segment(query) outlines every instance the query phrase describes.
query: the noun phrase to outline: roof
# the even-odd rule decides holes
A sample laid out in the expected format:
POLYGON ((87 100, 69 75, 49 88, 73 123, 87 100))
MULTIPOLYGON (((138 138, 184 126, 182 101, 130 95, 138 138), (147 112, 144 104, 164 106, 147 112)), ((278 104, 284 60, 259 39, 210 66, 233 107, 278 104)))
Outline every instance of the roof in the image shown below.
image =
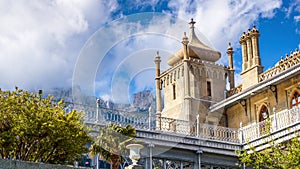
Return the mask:
MULTIPOLYGON (((221 55, 221 53, 206 45, 198 39, 195 33, 194 28, 194 24, 197 23, 192 20, 194 19, 191 19, 190 25, 190 31, 188 47, 188 56, 192 58, 198 58, 204 61, 215 62, 220 59, 221 55)), ((184 55, 184 48, 182 48, 176 52, 169 57, 167 63, 171 66, 175 65, 177 63, 183 59, 184 55)))

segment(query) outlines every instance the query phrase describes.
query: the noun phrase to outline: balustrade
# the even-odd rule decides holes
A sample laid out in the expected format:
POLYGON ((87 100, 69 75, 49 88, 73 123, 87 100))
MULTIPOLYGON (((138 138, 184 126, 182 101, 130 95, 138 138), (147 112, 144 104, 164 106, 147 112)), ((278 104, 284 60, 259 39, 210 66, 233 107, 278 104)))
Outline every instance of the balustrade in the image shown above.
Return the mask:
POLYGON ((278 62, 278 64, 274 67, 264 72, 259 75, 259 80, 260 82, 270 78, 286 70, 291 67, 300 63, 300 53, 297 49, 296 51, 291 53, 289 57, 287 54, 287 57, 278 62))
POLYGON ((241 136, 240 135, 241 141, 242 143, 246 143, 255 140, 259 138, 283 129, 288 129, 289 126, 299 123, 300 125, 300 112, 298 108, 288 110, 284 110, 275 114, 274 114, 268 119, 264 121, 246 126, 241 128, 240 130, 241 136))
POLYGON ((85 122, 100 125, 105 125, 111 122, 120 125, 125 126, 129 124, 138 129, 155 130, 163 132, 176 134, 181 135, 185 135, 207 139, 223 141, 235 143, 246 143, 260 138, 270 133, 287 128, 292 125, 296 124, 300 124, 300 113, 299 108, 295 108, 290 110, 286 110, 276 113, 269 117, 269 120, 268 120, 242 127, 239 129, 206 124, 162 117, 156 117, 156 119, 151 115, 149 119, 149 113, 128 112, 124 111, 108 109, 104 108, 98 108, 98 110, 98 112, 96 108, 86 111, 85 122))

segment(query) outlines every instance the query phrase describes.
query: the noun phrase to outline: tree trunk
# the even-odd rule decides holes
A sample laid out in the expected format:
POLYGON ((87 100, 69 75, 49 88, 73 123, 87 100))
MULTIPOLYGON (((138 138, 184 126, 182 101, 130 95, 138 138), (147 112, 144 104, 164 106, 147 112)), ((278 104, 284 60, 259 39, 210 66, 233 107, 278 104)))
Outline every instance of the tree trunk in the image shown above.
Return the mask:
POLYGON ((119 169, 119 167, 120 161, 121 161, 119 156, 117 155, 113 155, 111 159, 112 164, 111 165, 111 169, 119 169))

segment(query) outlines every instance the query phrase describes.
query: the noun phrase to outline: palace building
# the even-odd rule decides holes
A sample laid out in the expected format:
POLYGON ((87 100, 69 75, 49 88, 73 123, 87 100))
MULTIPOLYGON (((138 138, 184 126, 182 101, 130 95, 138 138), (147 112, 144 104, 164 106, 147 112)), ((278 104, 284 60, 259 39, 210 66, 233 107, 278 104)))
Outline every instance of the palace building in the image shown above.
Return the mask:
MULTIPOLYGON (((156 72, 156 94, 157 96, 156 129, 164 131, 174 132, 180 133, 180 130, 184 130, 190 135, 202 138, 217 139, 223 137, 223 141, 230 140, 234 140, 239 143, 244 150, 250 147, 245 143, 250 143, 258 148, 258 150, 265 148, 263 144, 263 138, 266 134, 264 127, 266 118, 271 118, 271 132, 283 141, 287 140, 299 133, 300 125, 300 53, 297 49, 285 57, 280 59, 274 67, 264 71, 259 50, 259 40, 260 34, 255 26, 242 34, 240 40, 242 55, 242 71, 240 75, 243 83, 239 86, 235 86, 233 59, 234 52, 230 42, 227 50, 229 66, 220 65, 215 62, 220 59, 221 54, 200 41, 195 34, 194 27, 195 22, 192 19, 190 23, 190 33, 188 38, 185 32, 182 41, 183 47, 169 57, 167 62, 170 68, 163 72, 160 72, 160 55, 155 56, 156 72), (228 133, 221 131, 225 129, 238 129, 236 132, 228 133), (164 107, 162 110, 161 99, 161 92, 163 91, 164 98, 164 107), (226 83, 229 83, 230 89, 226 91, 226 83), (287 132, 287 127, 291 127, 291 132, 287 132), (208 129, 210 133, 206 133, 208 129)), ((215 163, 211 160, 207 159, 211 163, 215 163)), ((226 168, 226 164, 222 167, 226 168)))
MULTIPOLYGON (((133 114, 120 111, 108 111, 97 107, 97 113, 101 112, 102 116, 108 121, 124 125, 129 123, 136 127, 138 139, 144 142, 144 147, 141 152, 141 158, 139 163, 147 169, 220 169, 239 168, 240 164, 236 154, 236 150, 249 150, 249 146, 253 146, 258 152, 268 147, 265 140, 269 137, 266 131, 270 131, 270 137, 275 138, 277 142, 284 142, 300 134, 300 53, 298 49, 283 58, 279 58, 277 64, 264 72, 259 49, 259 40, 260 34, 258 29, 254 27, 241 35, 240 40, 242 55, 237 57, 242 57, 242 71, 240 75, 242 82, 239 86, 235 86, 233 59, 234 52, 230 42, 227 50, 228 60, 228 66, 216 63, 221 57, 221 53, 201 42, 197 37, 194 30, 195 22, 191 19, 189 37, 185 32, 182 41, 182 48, 172 54, 167 61, 169 68, 161 73, 160 69, 161 59, 158 52, 154 60, 156 67, 156 110, 155 115, 149 112, 149 116, 133 114), (266 118, 272 123, 266 130, 266 118), (225 89, 228 83, 229 89, 225 89)), ((94 119, 87 119, 87 123, 95 124, 94 119)))

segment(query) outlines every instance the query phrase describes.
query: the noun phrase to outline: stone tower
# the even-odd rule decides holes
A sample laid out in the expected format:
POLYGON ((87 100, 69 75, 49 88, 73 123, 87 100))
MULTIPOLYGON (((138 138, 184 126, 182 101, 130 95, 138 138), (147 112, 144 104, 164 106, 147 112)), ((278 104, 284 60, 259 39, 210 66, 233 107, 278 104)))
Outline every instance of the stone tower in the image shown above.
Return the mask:
POLYGON ((253 85, 258 83, 259 81, 259 74, 263 72, 263 66, 261 65, 261 61, 259 51, 259 36, 260 36, 259 32, 256 28, 255 25, 252 29, 248 29, 248 33, 244 32, 242 36, 240 38, 240 43, 242 47, 242 60, 243 60, 241 76, 242 80, 242 90, 244 90, 253 85))
POLYGON ((199 117, 200 122, 218 123, 221 115, 213 115, 208 113, 208 108, 211 104, 224 99, 224 94, 226 83, 225 73, 229 70, 225 67, 215 63, 221 58, 221 53, 211 48, 200 41, 197 37, 194 30, 195 22, 191 18, 190 27, 190 33, 188 38, 185 32, 182 41, 183 47, 169 57, 167 62, 170 68, 160 74, 159 66, 160 60, 159 56, 156 56, 155 60, 156 66, 156 82, 157 104, 157 116, 170 118, 192 122, 196 121, 197 117, 199 117), (161 98, 160 93, 163 89, 164 101, 164 109, 159 108, 161 105, 161 98))

